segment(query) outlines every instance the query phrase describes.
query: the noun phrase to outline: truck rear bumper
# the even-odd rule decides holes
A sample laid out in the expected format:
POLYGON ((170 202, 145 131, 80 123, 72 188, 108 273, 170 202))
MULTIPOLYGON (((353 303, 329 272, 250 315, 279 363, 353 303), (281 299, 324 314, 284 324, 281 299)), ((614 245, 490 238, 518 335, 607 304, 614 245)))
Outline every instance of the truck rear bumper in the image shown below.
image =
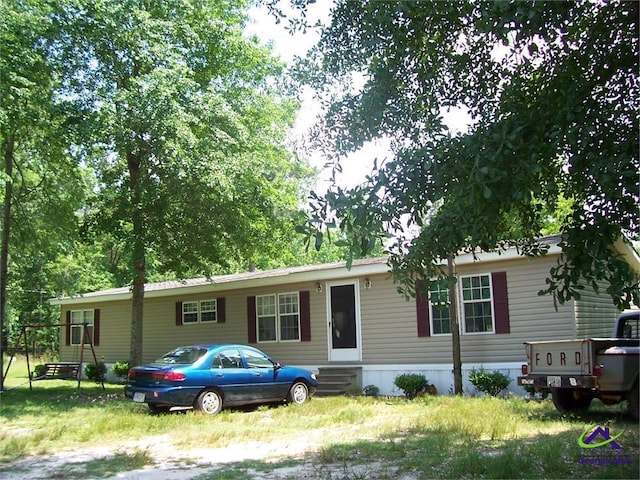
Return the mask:
POLYGON ((518 385, 524 387, 534 387, 538 389, 565 388, 573 388, 594 389, 598 389, 598 377, 594 376, 575 376, 553 375, 529 375, 518 377, 518 385))

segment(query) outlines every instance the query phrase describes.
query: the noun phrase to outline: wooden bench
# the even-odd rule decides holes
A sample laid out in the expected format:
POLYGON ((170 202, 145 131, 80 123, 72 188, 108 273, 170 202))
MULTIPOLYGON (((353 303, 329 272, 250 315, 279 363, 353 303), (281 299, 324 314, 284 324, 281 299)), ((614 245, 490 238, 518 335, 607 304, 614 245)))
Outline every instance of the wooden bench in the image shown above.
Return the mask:
MULTIPOLYGON (((34 376, 32 380, 62 379, 68 379, 77 380, 81 365, 80 363, 70 362, 56 362, 52 363, 46 363, 43 365, 44 369, 42 374, 38 376, 34 376)), ((33 375, 37 374, 34 370, 33 375)))

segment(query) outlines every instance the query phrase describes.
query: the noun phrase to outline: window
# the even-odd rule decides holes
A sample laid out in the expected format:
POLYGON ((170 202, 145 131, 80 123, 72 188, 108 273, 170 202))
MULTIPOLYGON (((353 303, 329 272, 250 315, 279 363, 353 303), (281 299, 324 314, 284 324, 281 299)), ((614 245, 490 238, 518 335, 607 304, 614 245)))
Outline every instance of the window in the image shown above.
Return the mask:
POLYGON ((217 301, 215 300, 200 301, 201 322, 217 322, 217 301))
POLYGON ((256 300, 257 340, 261 342, 290 341, 300 341, 300 320, 299 297, 298 293, 283 293, 285 294, 258 296, 256 300))
POLYGON ((86 322, 86 325, 88 336, 92 343, 95 343, 94 332, 94 310, 77 310, 71 311, 70 320, 71 325, 70 340, 70 345, 80 345, 83 343, 89 343, 84 335, 84 325, 86 322))
POLYGON ((205 323, 210 322, 214 323, 218 321, 218 316, 217 299, 212 300, 182 302, 182 324, 195 324, 200 322, 205 323))
POLYGON ((239 368, 244 368, 240 354, 240 352, 236 349, 228 349, 220 352, 215 356, 213 361, 212 368, 216 369, 239 368))
POLYGON ((198 302, 183 302, 182 306, 183 310, 182 312, 183 318, 183 324, 198 323, 198 302))
POLYGON ((478 275, 476 276, 461 277, 461 282, 465 333, 490 333, 494 331, 493 319, 491 275, 478 275))
POLYGON ((290 293, 287 294, 278 295, 279 301, 280 333, 280 340, 299 340, 300 337, 299 332, 299 310, 298 293, 290 293))
POLYGON ((206 348, 190 347, 180 347, 165 354, 153 363, 166 364, 193 364, 208 352, 206 348))
POLYGON ((431 282, 429 296, 430 306, 431 330, 434 335, 438 335, 451 334, 449 288, 447 279, 431 282))
POLYGON ((253 350, 243 349, 242 352, 244 356, 248 368, 273 368, 274 366, 273 362, 269 358, 262 354, 253 350))

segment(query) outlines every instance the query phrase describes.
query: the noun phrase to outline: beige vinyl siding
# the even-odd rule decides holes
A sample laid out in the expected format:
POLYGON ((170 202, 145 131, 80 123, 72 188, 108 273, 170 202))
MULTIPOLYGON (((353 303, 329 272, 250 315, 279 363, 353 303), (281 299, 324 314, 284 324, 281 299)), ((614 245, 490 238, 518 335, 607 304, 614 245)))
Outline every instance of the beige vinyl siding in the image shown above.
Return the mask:
POLYGON ((611 337, 613 333, 616 317, 620 312, 614 304, 611 298, 606 292, 606 284, 600 281, 598 293, 595 291, 590 284, 585 286, 585 289, 581 293, 581 298, 575 301, 576 333, 576 338, 601 337, 611 337))
MULTIPOLYGON (((145 298, 143 336, 143 362, 151 361, 176 346, 195 343, 248 342, 247 321, 247 296, 309 291, 311 324, 311 342, 297 341, 253 344, 284 364, 318 366, 328 364, 327 284, 322 281, 323 290, 318 294, 315 280, 295 283, 231 290, 233 283, 219 285, 211 284, 211 292, 158 298, 145 298), (176 302, 213 299, 225 297, 225 322, 176 325, 176 302)), ((545 285, 545 279, 556 260, 555 256, 531 259, 517 258, 457 266, 457 275, 482 274, 505 271, 507 275, 510 321, 510 334, 461 334, 462 363, 521 362, 525 356, 523 343, 527 341, 572 338, 575 334, 574 303, 570 302, 555 309, 552 297, 536 295, 545 285)), ((370 288, 363 288, 364 278, 352 277, 331 284, 358 282, 360 298, 362 365, 421 364, 451 364, 451 335, 418 337, 415 299, 407 300, 397 292, 396 286, 388 274, 368 275, 371 282, 370 288)), ((72 305, 73 309, 100 308, 100 346, 95 348, 98 356, 108 363, 129 359, 131 301, 72 305)), ((70 361, 77 358, 76 348, 64 347, 65 333, 61 328, 61 359, 70 361)), ((62 313, 63 320, 69 306, 64 306, 62 313)))
MULTIPOLYGON (((76 305, 63 309, 61 315, 61 323, 66 323, 66 312, 69 310, 100 309, 100 344, 94 347, 98 361, 103 361, 110 363, 117 361, 125 361, 129 360, 131 306, 130 302, 117 302, 92 304, 85 306, 76 305)), ((72 362, 80 361, 81 346, 66 346, 66 327, 62 326, 60 330, 60 360, 72 362)), ((83 351, 83 361, 93 363, 91 350, 88 345, 83 351)))
MULTIPOLYGON (((217 291, 209 293, 161 298, 146 298, 144 305, 143 336, 143 362, 152 361, 177 346, 196 343, 248 343, 247 308, 247 297, 251 296, 308 290, 310 294, 311 326, 311 342, 300 342, 259 343, 253 344, 273 356, 282 363, 292 364, 309 363, 327 363, 327 340, 326 303, 324 293, 316 293, 314 284, 297 284, 236 291, 217 291), (176 325, 176 302, 199 300, 208 300, 225 297, 225 323, 204 323, 176 325)), ((95 347, 97 357, 108 363, 127 360, 129 356, 130 337, 131 303, 124 302, 85 305, 75 305, 69 309, 100 308, 100 346, 95 347)), ((66 329, 62 327, 60 333, 60 356, 63 361, 79 361, 80 346, 65 346, 66 329)), ((84 354, 84 359, 91 358, 91 350, 86 348, 84 354)), ((61 318, 66 319, 66 309, 61 312, 61 318)))
MULTIPOLYGON (((461 334, 462 363, 523 361, 525 357, 523 342, 571 337, 574 331, 573 308, 571 304, 560 306, 556 312, 551 296, 538 297, 537 292, 545 287, 545 279, 556 257, 523 259, 459 266, 457 270, 458 275, 479 274, 506 271, 510 318, 510 334, 461 334)), ((415 300, 406 300, 397 293, 392 281, 380 276, 371 278, 373 288, 361 291, 363 329, 363 364, 376 364, 413 363, 419 364, 452 363, 451 336, 417 337, 415 300)))

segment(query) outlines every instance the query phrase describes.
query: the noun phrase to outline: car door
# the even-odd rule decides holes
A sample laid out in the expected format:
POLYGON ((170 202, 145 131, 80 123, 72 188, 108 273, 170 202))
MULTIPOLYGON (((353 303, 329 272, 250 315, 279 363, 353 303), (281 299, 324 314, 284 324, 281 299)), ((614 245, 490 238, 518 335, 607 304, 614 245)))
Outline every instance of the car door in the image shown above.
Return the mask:
POLYGON ((287 379, 282 376, 270 358, 258 350, 243 348, 242 351, 247 369, 251 375, 254 388, 253 391, 254 401, 278 401, 284 399, 288 391, 289 385, 287 379))
POLYGON ((224 398, 224 403, 229 405, 236 404, 250 403, 252 395, 251 389, 253 381, 251 373, 244 366, 240 352, 238 348, 228 348, 222 350, 215 354, 211 368, 211 372, 213 383, 222 390, 224 398))

